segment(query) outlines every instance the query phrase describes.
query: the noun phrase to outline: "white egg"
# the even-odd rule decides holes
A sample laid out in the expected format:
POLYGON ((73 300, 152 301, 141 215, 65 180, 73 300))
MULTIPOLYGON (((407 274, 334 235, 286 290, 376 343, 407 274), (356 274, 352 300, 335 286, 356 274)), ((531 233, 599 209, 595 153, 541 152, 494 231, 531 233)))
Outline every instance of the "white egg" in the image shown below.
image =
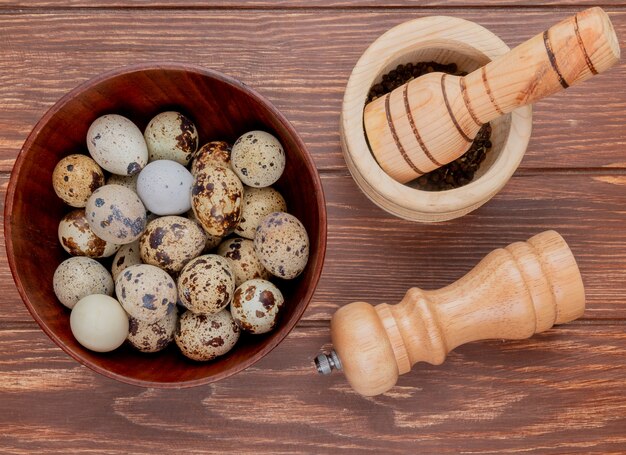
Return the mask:
POLYGON ((70 328, 77 341, 86 348, 96 352, 109 352, 121 346, 127 338, 129 330, 129 322, 127 314, 117 300, 109 296, 101 294, 93 294, 85 297, 78 301, 72 310, 70 318, 70 328))
POLYGON ((175 161, 165 160, 158 160, 150 163, 143 169, 139 175, 137 183, 137 191, 146 208, 157 215, 176 215, 184 213, 191 208, 191 189, 193 182, 193 176, 185 167, 175 161))
POLYGON ((92 123, 87 133, 87 147, 92 158, 103 168, 112 173, 122 175, 133 175, 139 172, 148 162, 148 149, 141 131, 131 120, 119 115, 112 114, 101 116, 92 123))

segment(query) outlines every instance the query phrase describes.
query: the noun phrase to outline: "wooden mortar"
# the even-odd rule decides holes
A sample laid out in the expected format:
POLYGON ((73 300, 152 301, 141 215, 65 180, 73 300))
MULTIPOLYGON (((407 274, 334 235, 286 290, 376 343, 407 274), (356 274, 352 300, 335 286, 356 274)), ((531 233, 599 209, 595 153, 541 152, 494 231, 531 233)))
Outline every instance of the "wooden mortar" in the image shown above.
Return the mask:
POLYGON ((401 24, 389 30, 370 45, 354 67, 346 88, 343 102, 340 128, 342 149, 348 167, 357 184, 370 200, 391 214, 413 221, 432 222, 448 220, 462 216, 478 208, 494 196, 506 183, 517 168, 524 155, 530 137, 532 122, 532 107, 525 106, 493 121, 491 141, 493 146, 472 182, 460 188, 439 192, 425 191, 397 182, 384 172, 373 156, 368 145, 363 123, 363 114, 369 90, 375 84, 381 81, 383 75, 401 64, 429 61, 436 61, 444 64, 456 63, 460 70, 470 72, 511 50, 500 38, 478 24, 457 18, 441 16, 432 16, 417 19, 401 24))

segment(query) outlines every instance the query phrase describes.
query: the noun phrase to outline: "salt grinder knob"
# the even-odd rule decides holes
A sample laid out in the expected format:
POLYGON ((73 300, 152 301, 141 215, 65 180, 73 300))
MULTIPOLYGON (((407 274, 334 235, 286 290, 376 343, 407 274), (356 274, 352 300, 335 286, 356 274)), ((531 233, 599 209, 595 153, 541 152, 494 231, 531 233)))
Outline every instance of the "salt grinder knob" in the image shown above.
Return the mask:
POLYGON ((456 282, 439 290, 429 291, 413 288, 409 290, 402 301, 396 305, 381 304, 374 307, 366 302, 355 302, 338 309, 331 321, 331 337, 335 348, 328 354, 321 354, 314 360, 319 374, 329 375, 333 369, 342 370, 352 387, 362 395, 371 396, 383 393, 395 385, 398 375, 409 372, 413 364, 422 361, 437 365, 443 362, 448 352, 464 343, 486 339, 523 339, 549 329, 554 325, 572 321, 583 314, 585 307, 585 295, 581 276, 575 260, 565 240, 555 231, 545 231, 524 242, 518 242, 491 252, 473 270, 456 282))

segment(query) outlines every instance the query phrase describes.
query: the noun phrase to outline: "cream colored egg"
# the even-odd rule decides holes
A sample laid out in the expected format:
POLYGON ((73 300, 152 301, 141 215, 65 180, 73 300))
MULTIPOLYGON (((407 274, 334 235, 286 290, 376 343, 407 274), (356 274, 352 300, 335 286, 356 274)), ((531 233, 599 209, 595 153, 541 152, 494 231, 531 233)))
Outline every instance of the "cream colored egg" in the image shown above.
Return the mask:
POLYGON ((104 173, 98 164, 91 158, 85 155, 79 154, 74 154, 66 157, 59 161, 54 169, 52 177, 54 191, 64 202, 71 206, 80 208, 85 207, 87 201, 90 195, 98 188, 104 184, 104 173))
POLYGON ((164 160, 170 160, 175 161, 186 167, 198 147, 198 134, 195 126, 192 121, 179 112, 169 111, 158 114, 150 121, 144 133, 144 137, 149 151, 149 161, 164 160))
POLYGON ((240 219, 243 194, 243 184, 230 169, 217 165, 208 167, 196 175, 192 187, 192 208, 196 218, 206 232, 214 236, 223 236, 236 227, 240 219))
POLYGON ((120 185, 126 187, 130 189, 137 194, 137 182, 139 173, 129 176, 124 176, 115 174, 111 174, 108 179, 106 183, 108 185, 113 185, 111 184, 120 185))
POLYGON ((129 320, 129 333, 127 338, 130 344, 136 349, 142 352, 149 353, 157 352, 163 350, 173 341, 178 319, 178 311, 176 307, 172 307, 172 310, 163 318, 153 323, 149 323, 130 317, 129 320))
POLYGON ((278 181, 284 170, 286 165, 286 160, 285 153, 281 144, 275 136, 263 131, 249 131, 236 140, 233 146, 231 154, 231 166, 237 175, 245 185, 255 187, 266 187, 271 185, 278 181))
POLYGON ((58 227, 58 237, 61 245, 65 251, 74 256, 85 256, 93 258, 107 257, 113 255, 120 247, 120 245, 112 242, 108 242, 102 239, 95 234, 90 227, 84 209, 76 209, 65 215, 61 220, 58 227))
POLYGON ((230 168, 230 157, 232 148, 227 142, 221 141, 213 141, 202 146, 195 154, 192 162, 191 173, 194 176, 203 170, 208 166, 215 165, 215 164, 230 168))
POLYGON ((125 244, 132 243, 140 237, 146 227, 146 211, 137 194, 128 188, 118 185, 106 185, 97 189, 89 198, 85 210, 89 225, 96 235, 104 240, 118 244, 125 244))
MULTIPOLYGON (((223 236, 216 236, 208 233, 202 228, 204 232, 206 237, 205 248, 203 249, 203 253, 208 253, 215 249, 223 240, 223 236)), ((185 214, 189 219, 195 221, 201 226, 200 222, 197 219, 192 209, 185 214)))
POLYGON ((78 342, 86 348, 96 352, 109 352, 121 346, 127 338, 129 327, 128 316, 117 300, 109 296, 101 294, 93 294, 85 297, 78 301, 72 310, 70 317, 70 326, 72 333, 78 342))
POLYGON ((265 217, 258 227, 254 241, 255 251, 263 266, 275 276, 286 279, 292 279, 298 276, 306 266, 309 254, 309 240, 306 230, 300 221, 292 215, 282 212, 275 212, 265 217))
POLYGON ((133 175, 139 172, 148 162, 148 149, 142 134, 138 127, 130 120, 120 115, 111 114, 98 117, 91 125, 87 133, 87 147, 92 158, 104 169, 114 174, 125 175, 133 175))
POLYGON ((102 264, 95 260, 87 257, 72 257, 62 262, 57 268, 53 276, 53 285, 54 293, 62 304, 68 308, 72 309, 79 300, 89 295, 96 294, 103 294, 111 296, 114 290, 114 284, 111 275, 102 264))
POLYGON ((226 240, 218 247, 217 254, 226 258, 230 261, 231 267, 235 275, 235 286, 240 286, 243 282, 257 278, 269 279, 270 273, 263 267, 254 250, 254 244, 251 240, 239 238, 231 238, 226 240))
POLYGON ((279 313, 284 303, 283 295, 275 285, 268 281, 260 279, 255 279, 244 282, 236 289, 231 308, 232 316, 236 323, 245 331, 255 334, 262 334, 271 331, 277 324, 279 313))
POLYGON ((177 301, 177 293, 174 280, 163 269, 147 264, 129 266, 115 280, 116 295, 123 307, 130 316, 148 323, 153 323, 163 318, 172 311, 177 301))
POLYGON ((287 212, 287 206, 283 196, 276 190, 270 187, 262 188, 244 187, 244 193, 241 217, 239 223, 235 229, 236 234, 248 239, 254 239, 256 230, 262 219, 272 212, 287 212))
POLYGON ((211 254, 200 256, 190 261, 182 270, 178 278, 178 295, 182 304, 191 311, 195 313, 211 314, 219 311, 224 308, 231 302, 235 288, 235 278, 229 260, 223 257, 211 254))
POLYGON ((192 220, 178 216, 164 216, 156 219, 149 223, 144 233, 141 237, 139 245, 141 258, 144 263, 155 265, 171 273, 179 272, 190 260, 200 255, 206 245, 206 236, 199 224, 192 220))
POLYGON ((240 330, 228 310, 222 310, 215 314, 195 314, 189 311, 185 312, 181 317, 178 329, 175 335, 175 342, 185 356, 196 361, 208 361, 225 354, 234 347, 240 336, 240 330))
POLYGON ((139 241, 136 241, 129 244, 122 245, 114 257, 111 270, 113 280, 117 279, 120 273, 131 265, 137 265, 142 263, 140 254, 139 241))

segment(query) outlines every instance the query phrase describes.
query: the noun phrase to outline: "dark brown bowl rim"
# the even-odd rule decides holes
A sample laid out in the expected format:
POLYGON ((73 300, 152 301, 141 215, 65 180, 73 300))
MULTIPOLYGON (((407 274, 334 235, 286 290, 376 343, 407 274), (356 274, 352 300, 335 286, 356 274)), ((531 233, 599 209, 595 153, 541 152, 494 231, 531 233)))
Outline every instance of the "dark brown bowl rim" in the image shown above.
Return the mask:
POLYGON ((153 62, 130 65, 109 71, 83 82, 60 99, 44 114, 31 131, 19 152, 12 170, 5 199, 4 222, 5 247, 12 276, 22 300, 33 318, 52 341, 75 360, 102 375, 134 386, 176 389, 199 386, 215 382, 241 372, 263 358, 282 342, 299 321, 310 303, 320 278, 325 258, 327 237, 327 214, 323 189, 317 169, 307 148, 295 129, 283 114, 268 100, 256 91, 240 81, 217 71, 193 65, 170 62, 153 62), (315 194, 319 218, 317 261, 312 277, 303 299, 305 303, 296 310, 292 318, 265 347, 256 354, 243 361, 233 368, 204 378, 186 381, 165 383, 131 378, 111 371, 81 357, 66 346, 44 322, 39 316, 29 299, 17 275, 12 238, 12 214, 16 183, 16 175, 20 172, 26 153, 50 118, 60 110, 78 94, 108 79, 122 75, 149 70, 161 70, 184 71, 214 78, 244 91, 269 111, 293 137, 299 148, 304 151, 303 156, 307 170, 313 178, 315 185, 315 194))

